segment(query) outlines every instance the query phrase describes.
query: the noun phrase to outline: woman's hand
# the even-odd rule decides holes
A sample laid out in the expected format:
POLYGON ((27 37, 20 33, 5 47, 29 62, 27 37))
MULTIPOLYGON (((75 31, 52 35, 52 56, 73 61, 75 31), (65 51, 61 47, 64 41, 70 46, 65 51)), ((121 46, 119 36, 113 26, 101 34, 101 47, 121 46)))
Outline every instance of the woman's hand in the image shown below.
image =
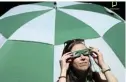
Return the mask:
MULTIPOLYGON (((110 69, 108 65, 106 64, 105 64, 102 53, 96 48, 92 47, 89 48, 92 48, 92 53, 93 51, 92 56, 94 59, 94 60, 97 64, 97 66, 98 64, 100 68, 106 70, 110 69)), ((111 71, 107 71, 105 72, 103 74, 103 71, 100 75, 101 81, 99 82, 102 82, 102 77, 105 77, 106 81, 104 82, 118 82, 117 78, 113 75, 111 71)))
POLYGON ((92 56, 94 59, 94 60, 99 67, 102 68, 105 64, 102 53, 96 48, 92 47, 89 48, 92 48, 92 56))
POLYGON ((66 70, 66 72, 69 67, 69 65, 72 60, 70 58, 72 57, 72 53, 70 52, 68 52, 64 54, 63 55, 60 60, 60 64, 61 70, 66 70), (68 61, 68 59, 69 59, 69 60, 68 61))

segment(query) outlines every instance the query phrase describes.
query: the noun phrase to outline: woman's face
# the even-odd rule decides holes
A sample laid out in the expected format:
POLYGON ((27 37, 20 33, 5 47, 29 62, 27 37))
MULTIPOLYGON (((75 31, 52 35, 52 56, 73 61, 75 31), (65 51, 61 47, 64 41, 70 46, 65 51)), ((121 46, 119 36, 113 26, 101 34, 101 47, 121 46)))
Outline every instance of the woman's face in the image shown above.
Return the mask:
MULTIPOLYGON (((90 65, 89 58, 90 57, 86 56, 81 55, 81 56, 74 59, 72 64, 75 69, 84 71, 87 70, 90 65)), ((72 52, 75 51, 85 49, 87 47, 83 44, 76 44, 76 46, 75 44, 71 50, 72 52)))

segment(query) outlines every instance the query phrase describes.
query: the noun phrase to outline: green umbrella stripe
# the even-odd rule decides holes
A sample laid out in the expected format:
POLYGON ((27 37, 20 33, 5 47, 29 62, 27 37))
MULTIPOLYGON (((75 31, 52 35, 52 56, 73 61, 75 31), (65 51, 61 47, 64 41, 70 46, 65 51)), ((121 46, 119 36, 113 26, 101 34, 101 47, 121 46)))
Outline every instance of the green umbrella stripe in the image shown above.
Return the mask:
POLYGON ((73 10, 69 9, 58 9, 61 11, 72 16, 81 21, 88 25, 92 28, 101 36, 103 36, 104 33, 108 30, 114 25, 120 22, 120 20, 118 20, 109 16, 98 13, 87 11, 76 10, 72 9, 73 10), (101 20, 102 18, 102 22, 101 20), (111 24, 110 22, 111 20, 111 24))
POLYGON ((49 10, 53 8, 47 7, 36 5, 30 4, 28 5, 23 5, 17 6, 12 9, 11 9, 5 13, 5 14, 0 17, 0 19, 4 19, 3 18, 11 16, 25 13, 38 11, 49 10))
POLYGON ((95 38, 100 37, 98 33, 88 25, 85 23, 79 20, 72 16, 70 16, 70 15, 58 10, 56 12, 56 22, 55 29, 56 27, 55 31, 56 35, 55 33, 55 37, 57 37, 55 41, 57 41, 54 43, 58 44, 62 43, 67 40, 69 40, 70 37, 74 39, 75 38, 85 38, 83 39, 95 38))
POLYGON ((3 19, 0 20, 0 33, 2 33, 4 37, 5 36, 6 38, 10 37, 10 35, 14 32, 16 32, 14 31, 18 29, 18 28, 26 23, 32 19, 45 13, 49 11, 47 10, 43 11, 40 11, 27 13, 21 14, 14 16, 7 17, 3 19), (8 30, 5 29, 9 28, 8 29, 8 30))
POLYGON ((41 82, 39 81, 44 82, 45 80, 49 82, 52 82, 53 78, 53 54, 52 54, 54 50, 52 45, 43 44, 39 43, 26 42, 14 41, 8 41, 4 44, 6 45, 0 49, 0 81, 3 82, 8 82, 8 78, 10 80, 9 82, 13 81, 11 80, 18 82, 16 81, 27 82, 34 82, 36 81, 41 82), (11 54, 6 55, 7 51, 11 54), (45 67, 45 62, 47 62, 46 65, 45 67), (48 70, 48 72, 46 71, 44 70, 48 70), (5 76, 6 78, 6 79, 4 78, 5 76), (36 79, 37 77, 37 81, 36 79), (34 79, 36 80, 33 80, 34 79))
POLYGON ((103 37, 105 40, 113 50, 116 54, 120 60, 123 64, 124 66, 125 64, 125 44, 124 46, 125 42, 125 23, 123 22, 121 22, 115 25, 105 33, 103 37))

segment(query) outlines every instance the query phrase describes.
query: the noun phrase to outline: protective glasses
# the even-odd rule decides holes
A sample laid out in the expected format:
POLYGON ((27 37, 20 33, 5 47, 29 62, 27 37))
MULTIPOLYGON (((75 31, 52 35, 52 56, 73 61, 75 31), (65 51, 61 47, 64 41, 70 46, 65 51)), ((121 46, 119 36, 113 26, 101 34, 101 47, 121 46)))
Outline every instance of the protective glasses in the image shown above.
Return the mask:
POLYGON ((87 48, 85 49, 72 52, 72 54, 74 58, 79 57, 82 55, 87 56, 91 55, 91 49, 89 48, 87 48))

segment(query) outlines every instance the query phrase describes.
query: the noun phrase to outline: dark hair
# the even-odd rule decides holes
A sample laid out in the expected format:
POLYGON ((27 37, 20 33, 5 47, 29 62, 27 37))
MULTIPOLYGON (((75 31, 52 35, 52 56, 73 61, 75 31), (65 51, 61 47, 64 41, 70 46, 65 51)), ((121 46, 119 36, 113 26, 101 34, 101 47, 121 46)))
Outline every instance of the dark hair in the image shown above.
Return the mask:
MULTIPOLYGON (((84 39, 72 39, 74 40, 69 40, 65 42, 64 41, 64 46, 66 47, 64 47, 62 55, 66 53, 71 51, 72 47, 77 44, 84 44, 85 46, 84 39)), ((67 71, 67 75, 66 82, 79 82, 82 81, 75 76, 77 75, 75 75, 73 70, 71 69, 73 68, 71 64, 70 65, 67 71)), ((92 76, 91 63, 90 66, 87 71, 88 71, 87 75, 88 74, 86 78, 87 80, 88 78, 88 82, 95 82, 92 78, 92 76)), ((84 80, 83 82, 85 82, 84 80)))
POLYGON ((71 51, 72 47, 77 44, 81 44, 84 43, 84 39, 72 39, 74 40, 69 40, 65 42, 64 41, 64 46, 65 46, 62 54, 64 54, 71 51))

